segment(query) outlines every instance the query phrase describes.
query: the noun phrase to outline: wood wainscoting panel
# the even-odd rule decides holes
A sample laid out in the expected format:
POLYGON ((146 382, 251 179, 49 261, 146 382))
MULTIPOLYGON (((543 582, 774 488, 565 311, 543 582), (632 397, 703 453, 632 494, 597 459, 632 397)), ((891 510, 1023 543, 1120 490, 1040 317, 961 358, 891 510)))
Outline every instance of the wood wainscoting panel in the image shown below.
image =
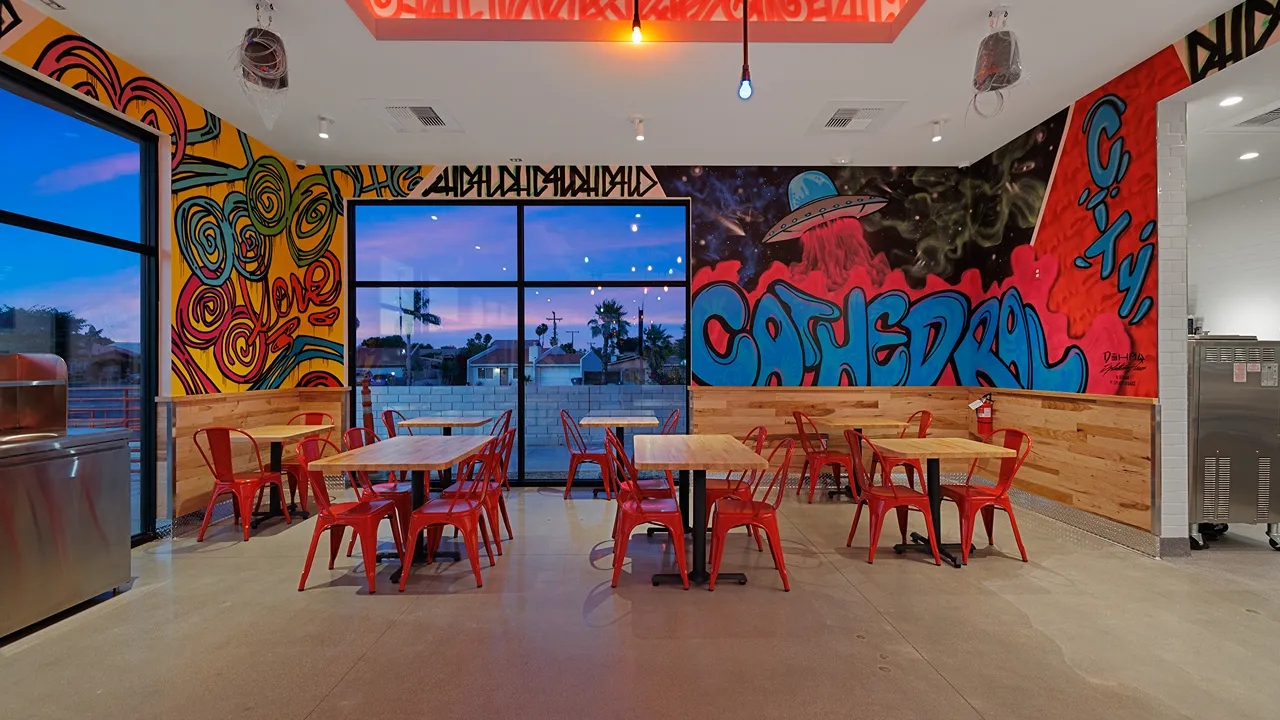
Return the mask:
MULTIPOLYGON (((1152 526, 1152 434, 1154 430, 1154 400, 1146 398, 1134 398, 992 390, 994 426, 1020 429, 1031 435, 1032 451, 1014 483, 1016 488, 1150 532, 1152 526)), ((971 431, 977 436, 976 419, 971 419, 971 431)), ((972 390, 974 400, 983 393, 972 390)))
MULTIPOLYGON (((300 388, 157 399, 172 417, 172 431, 167 440, 167 457, 171 459, 172 518, 203 509, 207 506, 213 482, 212 476, 193 441, 193 435, 200 428, 214 426, 242 428, 284 423, 301 411, 327 412, 335 418, 335 428, 330 439, 340 446, 342 432, 348 427, 350 390, 345 388, 300 388)), ((232 450, 237 470, 245 471, 255 468, 251 443, 233 443, 232 450)), ((264 467, 269 463, 269 446, 264 442, 259 447, 264 467)), ((285 447, 284 458, 286 462, 292 458, 292 448, 285 447)))

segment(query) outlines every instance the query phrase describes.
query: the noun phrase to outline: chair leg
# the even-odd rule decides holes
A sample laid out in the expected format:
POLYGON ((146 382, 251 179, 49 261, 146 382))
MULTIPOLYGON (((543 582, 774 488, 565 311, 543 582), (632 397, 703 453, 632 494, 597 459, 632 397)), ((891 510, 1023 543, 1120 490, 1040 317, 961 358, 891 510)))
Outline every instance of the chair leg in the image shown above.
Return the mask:
POLYGON ((387 515, 391 525, 393 539, 398 554, 403 564, 404 553, 405 551, 404 544, 404 538, 401 524, 399 520, 398 512, 392 512, 387 515))
POLYGON ((481 513, 487 521, 487 525, 493 529, 492 537, 493 541, 496 545, 498 557, 502 555, 502 551, 498 521, 498 509, 495 504, 491 504, 487 502, 485 507, 481 509, 481 513))
POLYGON ((981 510, 984 526, 987 534, 989 546, 994 544, 993 534, 994 522, 994 512, 995 508, 991 506, 986 506, 981 510))
POLYGON ((860 501, 857 505, 852 523, 850 532, 847 540, 846 547, 851 547, 856 531, 862 509, 867 503, 860 501))
MULTIPOLYGON (((210 498, 201 527, 199 531, 197 542, 202 542, 206 532, 212 516, 212 511, 217 501, 218 493, 214 493, 210 498)), ((236 503, 237 513, 239 507, 237 498, 233 495, 233 503, 236 503)))
POLYGON ((821 471, 823 466, 819 466, 816 462, 810 465, 810 476, 808 503, 812 504, 817 485, 820 479, 821 471))
POLYGON ((777 525, 775 519, 765 530, 769 538, 770 548, 785 591, 790 591, 788 574, 786 568, 777 525))
POLYGON ((298 586, 298 592, 303 591, 314 557, 319 541, 321 535, 325 530, 318 523, 313 533, 307 556, 298 586))
POLYGON ((871 510, 871 535, 868 559, 868 564, 873 564, 874 558, 884 519, 884 512, 871 510))
POLYGON ((353 527, 353 534, 348 546, 346 556, 352 558, 354 546, 360 533, 353 527))
MULTIPOLYGON (((405 550, 402 563, 399 591, 403 592, 412 567, 416 545, 416 542, 410 541, 405 544, 405 550)), ((411 522, 409 529, 409 538, 414 538, 423 528, 415 523, 411 522)))
POLYGON ((507 506, 505 499, 502 495, 498 495, 498 505, 503 523, 508 534, 509 540, 513 538, 513 532, 508 513, 507 506))
POLYGON ((896 507, 898 523, 900 530, 903 545, 907 544, 908 508, 905 506, 901 506, 897 508, 896 507))
MULTIPOLYGON (((711 569, 708 587, 709 591, 714 591, 717 577, 719 573, 728 531, 719 527, 715 527, 712 534, 711 561, 711 569)), ((753 527, 748 524, 748 528, 753 527)))
POLYGON ((567 475, 566 484, 564 495, 564 499, 569 499, 572 485, 576 475, 576 471, 580 461, 576 456, 571 456, 569 467, 567 475))
POLYGON ((673 546, 675 552, 677 565, 683 582, 683 588, 687 591, 689 587, 688 571, 684 540, 682 521, 677 518, 674 523, 665 525, 668 529, 670 537, 674 539, 673 546))
POLYGON ((377 551, 377 538, 376 525, 364 528, 364 532, 360 533, 364 566, 370 594, 376 593, 377 551))
MULTIPOLYGON (((291 517, 289 509, 289 503, 282 503, 282 513, 286 521, 286 525, 291 524, 291 517)), ((279 487, 280 494, 283 499, 284 485, 283 481, 277 481, 276 483, 279 487)))
POLYGON ((748 526, 751 535, 755 540, 759 552, 763 552, 764 548, 760 535, 759 529, 754 526, 748 526))
POLYGON ((956 502, 958 521, 960 529, 962 564, 967 565, 972 545, 972 541, 973 527, 975 519, 974 514, 970 511, 967 503, 960 502, 956 502))
POLYGON ((336 525, 331 527, 329 532, 330 546, 328 569, 333 571, 335 561, 341 549, 342 540, 345 533, 345 526, 341 525, 336 525))
POLYGON ((1011 525, 1021 556, 1023 562, 1028 562, 1028 558, 1019 530, 1011 505, 1007 503, 1002 506, 1009 518, 1011 525))
POLYGON ((634 524, 629 515, 624 517, 620 511, 619 515, 615 537, 614 560, 614 569, 611 587, 616 588, 625 559, 630 534, 634 528, 634 524))
POLYGON ((796 492, 799 496, 803 488, 810 464, 807 456, 804 461, 798 481, 796 492))
MULTIPOLYGON (((250 537, 250 525, 253 519, 252 513, 242 512, 240 517, 243 533, 243 540, 248 541, 250 537)), ((241 508, 247 508, 250 504, 250 500, 253 496, 253 491, 239 486, 236 491, 239 498, 241 508)), ((283 485, 281 489, 283 492, 283 485)))
MULTIPOLYGON (((495 565, 494 556, 490 545, 490 541, 488 529, 488 524, 485 518, 482 514, 478 514, 477 524, 479 529, 479 533, 484 540, 486 553, 491 567, 495 565)), ((497 530, 495 525, 494 532, 494 539, 497 543, 497 530)), ((501 555, 500 547, 499 549, 499 555, 501 555)))
POLYGON ((942 564, 938 548, 938 539, 935 535, 931 512, 928 505, 920 506, 925 522, 930 545, 935 560, 935 564, 940 566, 942 564))
MULTIPOLYGON (((472 571, 478 588, 483 586, 482 578, 479 564, 478 551, 477 527, 473 523, 462 534, 472 571)), ((479 518, 479 522, 483 523, 483 518, 479 518)))

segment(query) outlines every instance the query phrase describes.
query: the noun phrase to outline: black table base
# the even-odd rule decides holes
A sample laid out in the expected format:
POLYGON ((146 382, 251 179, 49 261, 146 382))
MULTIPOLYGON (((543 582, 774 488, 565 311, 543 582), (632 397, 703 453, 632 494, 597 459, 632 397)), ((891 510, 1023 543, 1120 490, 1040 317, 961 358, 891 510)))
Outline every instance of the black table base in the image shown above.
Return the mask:
MULTIPOLYGON (((689 513, 688 482, 690 470, 680 470, 680 495, 679 499, 682 518, 687 527, 692 520, 692 565, 688 573, 690 585, 703 585, 711 579, 707 569, 707 550, 706 470, 692 470, 693 484, 692 491, 692 519, 689 513)), ((651 580, 655 586, 665 582, 682 583, 679 573, 660 573, 652 576, 651 580)), ((726 573, 721 576, 729 581, 745 584, 748 576, 740 573, 726 573)))
MULTIPOLYGON (((269 509, 265 512, 254 512, 250 527, 256 529, 264 522, 271 519, 284 516, 281 487, 274 485, 269 485, 269 509)), ((281 473, 283 449, 283 442, 271 442, 270 447, 270 454, 269 471, 275 473, 281 473)), ((290 520, 297 519, 306 519, 310 517, 310 512, 302 510, 295 504, 289 504, 290 520)), ((298 479, 299 486, 306 482, 305 479, 298 479)), ((306 488, 302 486, 301 491, 306 493, 306 488)))
MULTIPOLYGON (((933 535, 940 540, 941 536, 941 500, 940 459, 930 457, 926 462, 926 483, 932 517, 933 535)), ((916 533, 910 535, 911 543, 896 544, 893 549, 895 553, 902 554, 909 551, 926 553, 932 558, 932 552, 927 538, 916 533)), ((961 544, 943 544, 939 542, 938 548, 940 557, 958 569, 963 566, 961 561, 949 552, 950 548, 960 549, 961 544)))

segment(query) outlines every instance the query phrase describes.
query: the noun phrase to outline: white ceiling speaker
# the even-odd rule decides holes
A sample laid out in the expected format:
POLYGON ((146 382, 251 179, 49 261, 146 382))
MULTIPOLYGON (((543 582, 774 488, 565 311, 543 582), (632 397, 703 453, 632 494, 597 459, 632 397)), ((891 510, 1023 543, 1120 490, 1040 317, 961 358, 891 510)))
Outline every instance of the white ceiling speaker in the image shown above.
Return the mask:
POLYGON ((989 12, 990 32, 982 41, 979 47, 973 79, 974 95, 971 108, 982 117, 993 117, 1003 110, 1005 99, 1004 91, 1016 85, 1022 77, 1022 69, 1018 39, 1015 33, 1006 27, 1009 11, 1008 5, 1002 5, 989 12), (979 107, 979 99, 987 93, 995 95, 996 104, 993 110, 985 111, 979 107))
POLYGON ((249 101, 254 105, 268 130, 272 129, 283 109, 289 85, 287 56, 282 38, 270 28, 273 19, 274 7, 272 2, 258 1, 257 6, 257 25, 245 31, 238 53, 240 84, 249 101))

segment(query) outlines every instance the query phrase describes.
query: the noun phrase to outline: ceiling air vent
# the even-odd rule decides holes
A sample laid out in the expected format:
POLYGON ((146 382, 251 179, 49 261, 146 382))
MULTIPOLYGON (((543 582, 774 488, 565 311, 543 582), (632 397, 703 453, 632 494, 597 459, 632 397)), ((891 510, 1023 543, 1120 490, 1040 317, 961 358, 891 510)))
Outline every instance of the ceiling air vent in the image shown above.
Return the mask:
POLYGON ((385 122, 396 132, 402 134, 441 133, 460 133, 464 130, 451 115, 441 107, 439 103, 423 100, 373 100, 368 101, 385 122))
POLYGON ((864 134, 877 132, 904 105, 905 101, 830 101, 812 122, 808 130, 807 135, 822 135, 835 133, 846 134, 864 134))
POLYGON ((1237 128, 1246 129, 1266 129, 1280 131, 1280 124, 1275 124, 1280 122, 1280 108, 1276 108, 1269 111, 1235 124, 1237 128))
POLYGON ((1205 132, 1216 133, 1275 133, 1280 132, 1280 100, 1273 100, 1266 103, 1254 106, 1243 113, 1234 115, 1217 124, 1207 128, 1205 132))

